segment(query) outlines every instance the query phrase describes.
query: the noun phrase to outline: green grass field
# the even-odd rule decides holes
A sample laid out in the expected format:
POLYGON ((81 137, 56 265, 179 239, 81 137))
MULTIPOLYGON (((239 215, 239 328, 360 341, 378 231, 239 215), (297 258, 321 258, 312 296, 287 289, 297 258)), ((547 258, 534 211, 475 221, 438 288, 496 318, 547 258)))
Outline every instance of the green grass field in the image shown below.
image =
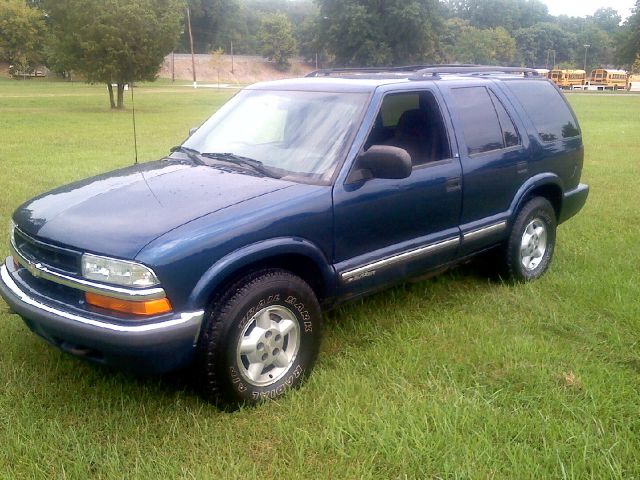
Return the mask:
MULTIPOLYGON (((50 347, 30 333, 0 300, 0 478, 511 478, 640 478, 640 96, 575 95, 569 97, 583 128, 586 152, 583 180, 591 185, 591 195, 582 213, 559 228, 556 255, 550 271, 539 281, 525 285, 510 285, 486 279, 469 265, 430 280, 404 285, 327 313, 322 350, 314 373, 306 385, 277 402, 226 414, 201 400, 181 377, 141 378, 84 363, 50 347)), ((105 87, 51 82, 0 80, 0 254, 7 254, 7 224, 12 211, 31 196, 65 183, 132 163, 131 112, 110 112, 105 87)), ((140 160, 159 158, 231 95, 229 91, 177 89, 166 84, 136 89, 140 160)))

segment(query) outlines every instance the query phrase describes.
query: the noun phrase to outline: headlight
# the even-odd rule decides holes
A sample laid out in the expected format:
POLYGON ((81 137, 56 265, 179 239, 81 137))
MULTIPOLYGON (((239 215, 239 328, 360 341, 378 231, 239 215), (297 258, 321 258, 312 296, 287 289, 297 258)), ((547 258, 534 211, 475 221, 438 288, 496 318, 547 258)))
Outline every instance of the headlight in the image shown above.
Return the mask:
POLYGON ((124 286, 143 287, 150 287, 160 284, 154 272, 146 266, 133 262, 113 259, 87 254, 82 255, 82 274, 84 278, 92 280, 124 286))

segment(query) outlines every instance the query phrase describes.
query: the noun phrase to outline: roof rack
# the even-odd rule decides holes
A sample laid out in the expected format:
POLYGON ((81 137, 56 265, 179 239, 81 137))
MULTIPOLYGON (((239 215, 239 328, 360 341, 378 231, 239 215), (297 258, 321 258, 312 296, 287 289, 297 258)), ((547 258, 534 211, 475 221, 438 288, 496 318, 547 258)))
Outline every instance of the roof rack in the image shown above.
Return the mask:
POLYGON ((414 72, 431 67, 435 67, 435 65, 409 65, 411 66, 389 67, 375 67, 333 68, 321 69, 311 72, 304 76, 309 77, 327 77, 336 74, 340 75, 354 73, 352 74, 371 73, 384 73, 407 72, 414 72))
POLYGON ((521 73, 525 76, 540 76, 539 72, 532 68, 520 67, 507 67, 497 66, 475 65, 442 65, 429 67, 415 71, 413 75, 409 76, 409 80, 439 79, 441 74, 454 74, 477 75, 484 75, 500 73, 521 73))
POLYGON ((460 65, 448 64, 444 65, 440 64, 421 64, 419 65, 410 65, 390 67, 355 67, 351 68, 347 67, 341 68, 333 68, 321 69, 311 72, 304 76, 309 77, 326 77, 353 74, 363 74, 406 73, 418 72, 432 68, 451 67, 471 67, 476 65, 460 65))
POLYGON ((338 68, 319 69, 306 75, 306 77, 325 77, 355 75, 359 76, 369 74, 387 74, 398 75, 407 74, 407 79, 412 80, 441 79, 440 74, 486 75, 504 73, 521 73, 525 76, 540 76, 539 72, 532 68, 520 67, 509 67, 467 64, 431 64, 427 65, 412 65, 392 67, 338 68))

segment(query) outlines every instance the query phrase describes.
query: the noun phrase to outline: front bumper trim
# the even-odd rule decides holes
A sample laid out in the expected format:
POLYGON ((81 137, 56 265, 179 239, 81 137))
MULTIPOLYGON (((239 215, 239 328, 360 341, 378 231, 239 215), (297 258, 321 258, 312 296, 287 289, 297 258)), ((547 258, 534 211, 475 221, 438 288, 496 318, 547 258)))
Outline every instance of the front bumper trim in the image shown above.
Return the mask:
POLYGON ((201 323, 204 314, 203 310, 180 313, 178 317, 165 321, 140 325, 124 325, 105 322, 85 317, 52 307, 36 300, 32 298, 19 288, 9 273, 6 265, 0 266, 0 276, 1 280, 12 294, 23 303, 40 310, 59 317, 86 325, 106 330, 124 333, 141 333, 159 331, 166 329, 170 329, 184 324, 201 323))

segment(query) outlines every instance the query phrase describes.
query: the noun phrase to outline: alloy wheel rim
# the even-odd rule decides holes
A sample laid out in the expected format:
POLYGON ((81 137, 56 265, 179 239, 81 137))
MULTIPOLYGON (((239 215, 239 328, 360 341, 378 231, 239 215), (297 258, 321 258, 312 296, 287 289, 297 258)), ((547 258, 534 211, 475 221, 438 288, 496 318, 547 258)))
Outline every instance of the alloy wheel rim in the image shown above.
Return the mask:
POLYGON ((290 369, 296 359, 300 346, 300 325, 295 315, 288 309, 279 305, 273 305, 260 310, 248 321, 239 338, 236 351, 237 361, 241 375, 244 380, 255 386, 266 386, 274 383, 281 379, 290 369))
POLYGON ((546 226, 543 220, 539 218, 535 218, 527 224, 522 236, 520 250, 520 257, 523 268, 527 271, 535 270, 539 266, 543 259, 547 249, 547 231, 546 226))

